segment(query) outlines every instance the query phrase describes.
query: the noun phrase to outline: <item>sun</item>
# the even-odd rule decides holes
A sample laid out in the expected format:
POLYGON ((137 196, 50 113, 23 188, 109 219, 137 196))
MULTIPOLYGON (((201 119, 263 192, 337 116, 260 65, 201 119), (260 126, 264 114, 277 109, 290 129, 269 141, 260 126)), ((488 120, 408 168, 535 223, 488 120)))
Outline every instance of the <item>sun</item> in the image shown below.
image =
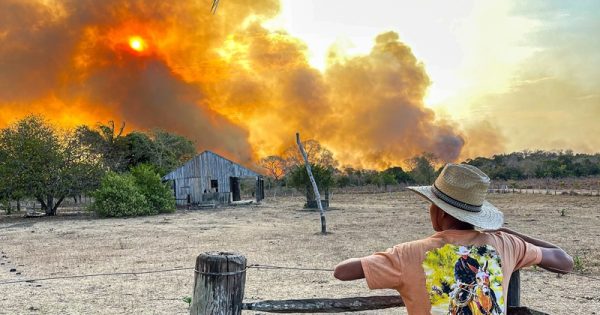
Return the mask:
POLYGON ((133 36, 129 38, 129 47, 135 51, 140 52, 144 51, 147 47, 147 45, 143 38, 142 38, 139 36, 133 36))

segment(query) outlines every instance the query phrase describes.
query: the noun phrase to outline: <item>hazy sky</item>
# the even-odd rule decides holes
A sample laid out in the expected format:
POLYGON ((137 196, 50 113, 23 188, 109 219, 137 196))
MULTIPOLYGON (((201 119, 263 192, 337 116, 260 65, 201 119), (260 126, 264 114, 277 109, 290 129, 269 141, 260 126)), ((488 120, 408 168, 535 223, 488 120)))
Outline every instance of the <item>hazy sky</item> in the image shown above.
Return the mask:
MULTIPOLYGON (((600 1, 414 1, 282 0, 282 13, 270 26, 283 28, 307 42, 312 65, 321 69, 326 68, 326 53, 333 44, 353 55, 370 51, 375 35, 388 30, 394 30, 423 63, 432 83, 424 102, 440 116, 454 120, 466 130, 494 128, 505 139, 504 150, 571 148, 577 150, 599 152, 600 148, 600 23, 600 1)), ((464 150, 470 151, 468 142, 464 150)))

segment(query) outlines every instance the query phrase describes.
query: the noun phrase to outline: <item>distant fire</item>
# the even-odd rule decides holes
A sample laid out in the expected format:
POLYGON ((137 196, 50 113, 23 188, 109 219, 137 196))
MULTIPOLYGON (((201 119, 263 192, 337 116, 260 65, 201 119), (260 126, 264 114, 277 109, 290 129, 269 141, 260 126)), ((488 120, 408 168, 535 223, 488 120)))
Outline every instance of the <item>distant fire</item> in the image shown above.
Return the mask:
POLYGON ((218 14, 211 14, 210 7, 204 1, 120 0, 92 1, 33 1, 0 1, 0 127, 31 112, 43 114, 64 126, 85 123, 92 125, 110 120, 126 121, 128 127, 145 129, 160 128, 180 133, 194 140, 200 150, 208 149, 238 161, 249 163, 265 156, 278 154, 294 143, 295 132, 299 131, 304 139, 315 139, 331 150, 343 166, 378 168, 404 164, 406 159, 429 151, 444 160, 456 160, 465 141, 451 123, 438 120, 433 111, 424 106, 423 100, 430 82, 424 67, 395 33, 385 33, 376 37, 371 53, 359 56, 348 56, 331 50, 328 69, 321 71, 309 66, 306 44, 284 32, 273 32, 261 27, 263 22, 276 16, 279 10, 279 0, 231 0, 220 3, 218 14))

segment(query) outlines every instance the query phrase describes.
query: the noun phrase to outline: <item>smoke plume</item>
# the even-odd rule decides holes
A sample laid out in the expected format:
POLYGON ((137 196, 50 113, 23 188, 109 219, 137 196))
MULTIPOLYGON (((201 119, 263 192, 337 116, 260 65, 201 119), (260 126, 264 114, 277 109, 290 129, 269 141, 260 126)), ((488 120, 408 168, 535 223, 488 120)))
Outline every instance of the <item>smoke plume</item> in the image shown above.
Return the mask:
POLYGON ((428 151, 444 160, 451 161, 459 158, 464 141, 452 123, 439 120, 422 102, 430 82, 423 66, 394 32, 378 35, 370 54, 350 57, 332 49, 327 69, 322 72, 308 65, 306 44, 286 33, 267 30, 260 24, 278 14, 279 2, 274 0, 233 0, 221 2, 216 15, 210 14, 210 3, 201 1, 115 0, 98 1, 90 0, 5 0, 0 3, 0 126, 29 113, 41 113, 65 126, 111 120, 125 120, 130 127, 145 129, 161 128, 183 134, 194 140, 200 149, 210 149, 242 162, 280 153, 293 143, 295 131, 300 131, 304 139, 313 138, 329 148, 341 163, 360 167, 383 168, 393 165, 402 165, 406 159, 428 151), (141 38, 142 42, 131 44, 132 38, 141 38))

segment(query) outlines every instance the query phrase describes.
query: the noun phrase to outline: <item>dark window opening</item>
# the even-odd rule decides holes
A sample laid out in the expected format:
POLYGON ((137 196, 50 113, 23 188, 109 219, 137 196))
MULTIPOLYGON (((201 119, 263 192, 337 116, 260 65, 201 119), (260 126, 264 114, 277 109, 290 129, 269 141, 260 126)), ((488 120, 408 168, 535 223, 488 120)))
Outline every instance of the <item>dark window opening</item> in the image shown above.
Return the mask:
POLYGON ((211 191, 213 188, 215 192, 218 192, 218 180, 214 179, 215 180, 211 180, 210 183, 211 191))

